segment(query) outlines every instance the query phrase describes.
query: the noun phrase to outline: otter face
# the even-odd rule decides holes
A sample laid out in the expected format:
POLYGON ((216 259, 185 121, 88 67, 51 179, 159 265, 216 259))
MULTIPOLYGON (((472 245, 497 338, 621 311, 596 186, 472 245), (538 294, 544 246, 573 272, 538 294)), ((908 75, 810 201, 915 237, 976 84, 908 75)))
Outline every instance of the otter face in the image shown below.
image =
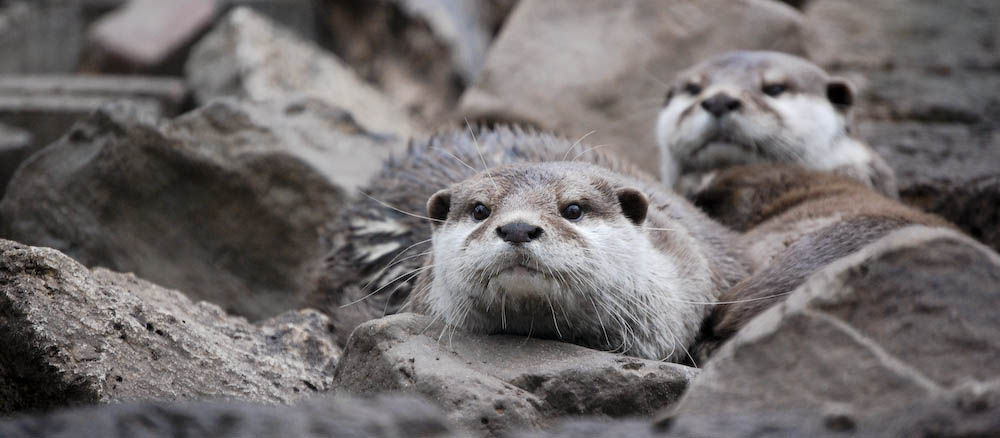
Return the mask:
POLYGON ((844 80, 829 78, 823 70, 802 58, 774 52, 732 52, 710 59, 678 75, 667 95, 665 105, 658 116, 656 134, 661 153, 661 176, 666 183, 674 185, 683 173, 706 171, 734 165, 767 162, 797 163, 816 170, 832 170, 844 166, 867 166, 873 155, 866 145, 848 138, 847 115, 853 100, 853 90, 844 80))
POLYGON ((645 298, 652 295, 667 297, 683 273, 653 245, 644 227, 649 199, 637 189, 621 185, 603 169, 582 163, 544 163, 495 168, 434 194, 428 202, 428 214, 434 220, 431 282, 422 303, 429 313, 451 325, 477 332, 517 334, 565 340, 596 348, 661 359, 675 351, 683 357, 683 348, 690 339, 668 341, 672 329, 659 324, 679 324, 693 317, 681 318, 670 311, 676 303, 652 304, 645 298), (661 346, 649 351, 635 351, 638 344, 661 346))

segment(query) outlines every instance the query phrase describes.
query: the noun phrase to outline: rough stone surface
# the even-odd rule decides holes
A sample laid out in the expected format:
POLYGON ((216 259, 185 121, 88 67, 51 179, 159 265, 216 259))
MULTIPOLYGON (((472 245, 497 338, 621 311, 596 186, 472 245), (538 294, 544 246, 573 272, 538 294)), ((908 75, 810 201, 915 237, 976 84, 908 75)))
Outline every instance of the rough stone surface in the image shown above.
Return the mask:
POLYGON ((296 100, 266 103, 243 103, 232 100, 217 101, 171 121, 160 121, 129 106, 108 106, 89 117, 58 142, 33 155, 21 166, 0 206, 1 235, 20 242, 59 249, 83 263, 128 272, 215 303, 230 311, 255 319, 270 316, 291 308, 300 295, 311 289, 317 266, 326 250, 320 236, 346 195, 380 169, 382 159, 400 145, 362 130, 347 113, 314 100, 296 100))
POLYGON ((182 72, 184 56, 191 45, 212 23, 219 8, 215 0, 174 0, 167 2, 156 0, 132 0, 96 21, 89 29, 88 59, 84 62, 89 69, 105 72, 153 72, 163 74, 176 74, 182 72))
POLYGON ((242 318, 227 316, 219 307, 205 302, 194 303, 179 292, 160 287, 130 275, 98 268, 92 271, 56 251, 0 240, 0 345, 0 412, 36 411, 88 403, 150 399, 169 400, 214 398, 274 402, 289 402, 320 391, 329 391, 340 350, 328 339, 326 317, 313 310, 290 312, 254 326, 242 318))
POLYGON ((147 402, 73 409, 36 416, 22 416, 0 421, 0 436, 7 438, 65 438, 88 437, 124 438, 330 438, 403 438, 416 437, 439 438, 464 436, 446 421, 441 413, 425 400, 411 396, 381 396, 370 400, 340 395, 314 398, 291 406, 270 406, 236 402, 186 403, 147 402))
POLYGON ((1000 20, 1000 3, 988 0, 960 0, 951 2, 883 0, 813 0, 804 8, 810 28, 815 31, 808 40, 810 57, 834 73, 851 78, 860 89, 857 116, 860 137, 867 139, 897 172, 902 200, 921 208, 944 216, 995 249, 1000 249, 1000 232, 995 225, 1000 217, 1000 126, 1000 66, 1000 34, 995 26, 1000 20))
POLYGON ((602 144, 640 164, 650 173, 657 174, 659 159, 654 137, 654 121, 667 92, 666 84, 676 73, 708 56, 736 49, 768 49, 804 54, 802 15, 789 6, 770 0, 687 0, 664 3, 658 0, 631 0, 619 2, 596 0, 524 0, 516 6, 488 54, 485 67, 472 87, 461 97, 460 112, 471 120, 526 122, 576 138, 594 131, 587 139, 591 144, 602 144))
POLYGON ((338 389, 360 393, 373 393, 402 390, 419 392, 432 398, 445 410, 452 421, 479 436, 497 436, 517 428, 538 428, 548 425, 551 419, 564 416, 590 415, 602 418, 648 415, 673 403, 697 373, 696 369, 681 365, 644 360, 591 350, 571 344, 509 336, 481 336, 447 330, 427 317, 410 314, 400 314, 368 322, 358 327, 350 338, 335 378, 335 385, 338 389))
POLYGON ((783 303, 756 317, 714 356, 675 409, 670 430, 680 436, 717 435, 724 425, 719 418, 733 418, 731 428, 748 425, 737 418, 760 417, 759 425, 773 423, 795 436, 811 436, 814 429, 845 430, 860 436, 879 436, 887 430, 910 432, 888 436, 992 436, 1000 433, 1000 370, 995 365, 1000 355, 1000 319, 1000 257, 993 251, 951 230, 909 227, 893 233, 812 276, 783 303))
POLYGON ((414 127, 403 109, 378 91, 366 84, 351 70, 335 57, 312 44, 301 40, 289 31, 278 27, 253 11, 240 7, 227 14, 194 48, 186 65, 186 75, 197 99, 202 102, 221 96, 236 96, 259 100, 304 96, 319 99, 349 111, 361 126, 371 131, 386 135, 392 135, 404 141, 413 133, 414 127))

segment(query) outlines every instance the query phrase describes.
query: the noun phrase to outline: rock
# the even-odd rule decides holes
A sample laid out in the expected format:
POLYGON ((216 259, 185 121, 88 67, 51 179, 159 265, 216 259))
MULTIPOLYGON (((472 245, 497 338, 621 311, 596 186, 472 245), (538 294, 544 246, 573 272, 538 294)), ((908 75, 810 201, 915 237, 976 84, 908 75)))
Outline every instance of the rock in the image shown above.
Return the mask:
POLYGON ((241 6, 249 8, 275 22, 306 40, 316 40, 318 36, 316 28, 319 21, 319 13, 318 1, 314 0, 216 0, 226 10, 241 6))
POLYGON ((217 304, 229 311, 257 320, 292 308, 300 295, 310 290, 326 248, 320 237, 349 193, 380 169, 382 160, 402 145, 369 133, 354 123, 350 114, 314 100, 296 100, 266 103, 244 103, 231 100, 218 101, 171 121, 161 121, 131 106, 109 105, 75 126, 68 135, 33 156, 18 170, 0 207, 0 234, 20 242, 59 249, 85 264, 128 272, 217 304))
POLYGON ((187 77, 197 99, 202 102, 221 96, 236 96, 257 100, 280 99, 292 96, 308 96, 348 110, 365 129, 405 141, 415 130, 405 112, 396 104, 358 78, 356 74, 337 59, 316 46, 300 40, 289 31, 277 27, 266 19, 248 9, 240 7, 229 13, 195 46, 186 65, 187 77))
POLYGON ((488 47, 499 24, 513 5, 476 0, 355 0, 351 1, 330 0, 322 2, 329 39, 327 45, 364 78, 404 105, 413 116, 428 125, 435 126, 448 121, 461 93, 475 78, 482 67, 488 47), (386 32, 386 22, 392 23, 392 32, 386 32))
POLYGON ((18 128, 0 124, 0 199, 5 191, 7 183, 20 163, 32 152, 32 138, 31 134, 18 128))
POLYGON ((1000 308, 1000 255, 953 230, 910 227, 895 232, 815 274, 783 302, 754 319, 715 355, 689 389, 669 420, 671 436, 758 436, 734 431, 751 429, 772 431, 775 436, 813 436, 847 432, 857 436, 990 436, 1000 434, 1000 370, 994 365, 1000 354, 1000 321, 995 317, 1000 308))
POLYGON ((424 400, 413 396, 383 396, 367 399, 340 395, 336 397, 318 397, 290 406, 271 406, 234 402, 171 403, 155 402, 121 404, 65 410, 36 416, 23 416, 0 420, 0 435, 9 438, 68 438, 72 437, 151 438, 185 437, 190 438, 311 438, 328 437, 347 438, 462 437, 444 418, 440 411, 424 400))
POLYGON ((326 317, 313 310, 290 312, 253 326, 244 319, 227 315, 217 306, 204 302, 194 303, 177 291, 162 288, 129 274, 118 273, 99 268, 92 271, 53 249, 32 247, 0 239, 0 345, 0 413, 43 410, 72 405, 140 400, 231 399, 286 403, 320 391, 329 391, 340 350, 328 339, 326 317))
POLYGON ((1000 89, 1000 36, 995 25, 1000 19, 1000 3, 985 0, 903 3, 896 0, 813 0, 804 9, 812 33, 808 41, 810 57, 834 73, 851 78, 860 88, 857 117, 861 137, 866 138, 897 172, 902 200, 908 203, 944 216, 995 249, 1000 249, 1000 231, 995 231, 1000 212, 996 199, 1000 198, 997 181, 1000 175, 1000 95, 983 91, 1000 89))
POLYGON ((188 90, 181 80, 170 78, 114 76, 31 75, 27 76, 0 76, 0 121, 29 131, 34 138, 28 155, 46 146, 66 133, 72 124, 111 101, 127 100, 156 115, 172 115, 180 111, 188 90))
POLYGON ((475 83, 460 99, 460 114, 472 120, 526 122, 576 139, 594 131, 587 139, 589 143, 606 145, 654 174, 658 174, 659 157, 654 137, 654 122, 667 90, 666 84, 678 72, 709 56, 735 49, 768 49, 804 54, 802 16, 792 8, 771 0, 751 0, 736 2, 722 0, 665 2, 654 0, 630 0, 622 2, 563 0, 524 0, 515 8, 487 56, 486 65, 475 83))
POLYGON ((675 364, 644 360, 591 350, 571 344, 509 336, 483 336, 445 330, 428 317, 411 314, 401 314, 363 323, 352 334, 335 377, 335 386, 339 389, 363 394, 391 391, 414 391, 433 398, 447 413, 450 420, 479 436, 498 436, 514 429, 543 427, 554 417, 592 415, 601 418, 648 415, 673 403, 697 373, 697 369, 675 364))
POLYGON ((168 2, 157 0, 132 0, 98 20, 89 29, 89 59, 85 61, 85 71, 180 74, 187 51, 197 38, 205 31, 215 18, 218 7, 215 0, 176 0, 168 2))

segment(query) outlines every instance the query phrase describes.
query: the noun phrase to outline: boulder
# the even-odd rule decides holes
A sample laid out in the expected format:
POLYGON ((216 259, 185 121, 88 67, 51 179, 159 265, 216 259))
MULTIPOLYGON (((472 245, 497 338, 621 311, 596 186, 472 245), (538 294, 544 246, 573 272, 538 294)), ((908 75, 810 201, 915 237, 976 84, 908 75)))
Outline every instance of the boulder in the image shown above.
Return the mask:
POLYGON ((460 94, 475 78, 482 67, 490 43, 499 25, 513 7, 510 0, 488 1, 468 0, 327 0, 322 2, 325 28, 329 34, 327 45, 366 80, 374 84, 406 108, 416 118, 425 124, 433 126, 446 122, 451 116, 460 94), (386 23, 392 23, 392 32, 386 32, 386 23))
POLYGON ((218 306, 203 302, 194 303, 179 292, 155 285, 134 276, 101 269, 90 270, 53 249, 32 247, 0 239, 0 346, 0 413, 43 410, 83 404, 141 400, 232 399, 284 404, 330 388, 340 350, 328 339, 328 318, 314 310, 288 312, 256 325, 224 313, 218 306))
POLYGON ((576 138, 592 133, 587 139, 588 143, 604 145, 625 156, 651 173, 659 174, 659 156, 654 137, 654 122, 667 91, 667 84, 675 74, 709 56, 736 49, 766 49, 804 54, 802 14, 788 6, 772 0, 688 0, 668 2, 653 0, 631 0, 616 2, 597 0, 524 0, 517 5, 488 53, 485 66, 474 84, 461 98, 459 112, 470 120, 491 121, 520 121, 576 138))
POLYGON ((314 44, 302 40, 290 31, 279 27, 262 16, 244 7, 238 7, 223 17, 209 33, 193 48, 185 68, 187 78, 197 100, 202 103, 221 96, 234 96, 258 100, 279 99, 291 97, 307 97, 317 99, 349 111, 361 126, 368 130, 404 141, 414 132, 414 126, 406 113, 400 106, 364 82, 348 67, 335 57, 314 44))
POLYGON ((236 402, 206 402, 184 403, 153 402, 133 403, 71 409, 40 415, 0 419, 0 436, 7 438, 62 438, 85 437, 120 438, 218 438, 368 438, 372 437, 393 438, 421 437, 438 438, 465 436, 448 423, 440 412, 425 400, 412 396, 383 396, 367 399, 342 395, 334 397, 318 397, 289 406, 273 406, 236 402))
POLYGON ((326 246, 320 237, 349 193, 380 169, 382 160, 402 144, 368 132, 353 122, 351 114, 314 100, 295 100, 255 104, 223 99, 167 122, 127 105, 108 105, 75 126, 68 135, 29 158, 16 173, 0 206, 0 235, 24 243, 58 249, 87 265, 128 272, 222 306, 226 310, 258 320, 292 308, 301 295, 312 289, 326 246))
POLYGON ((1000 233, 995 225, 1000 217, 1000 183, 1000 94, 984 91, 1000 89, 1000 35, 995 30, 1000 17, 1000 3, 980 0, 960 0, 952 2, 901 2, 897 0, 812 0, 804 9, 811 32, 807 40, 810 57, 833 73, 851 78, 859 88, 856 118, 860 136, 868 140, 897 172, 901 198, 908 203, 943 216, 995 249, 1000 249, 1000 233))
POLYGON ((712 358, 664 423, 673 436, 759 436, 735 432, 742 430, 770 430, 781 436, 813 436, 847 432, 857 436, 989 436, 1000 435, 1000 371, 994 364, 1000 355, 1000 319, 1000 257, 994 251, 954 231, 916 226, 900 229, 815 274, 783 303, 754 318, 712 358))
POLYGON ((364 323, 351 334, 333 384, 339 389, 364 394, 391 391, 413 391, 431 397, 448 413, 449 419, 477 436, 498 436, 515 429, 545 427, 553 418, 586 415, 608 418, 649 415, 674 403, 699 370, 681 365, 645 360, 592 350, 566 343, 510 336, 483 336, 447 329, 426 317, 413 314, 400 314, 364 323))
POLYGON ((93 23, 88 32, 87 59, 83 60, 84 70, 101 72, 179 74, 183 68, 183 62, 192 44, 202 35, 215 19, 218 9, 217 0, 175 0, 168 2, 156 0, 131 0, 93 23))

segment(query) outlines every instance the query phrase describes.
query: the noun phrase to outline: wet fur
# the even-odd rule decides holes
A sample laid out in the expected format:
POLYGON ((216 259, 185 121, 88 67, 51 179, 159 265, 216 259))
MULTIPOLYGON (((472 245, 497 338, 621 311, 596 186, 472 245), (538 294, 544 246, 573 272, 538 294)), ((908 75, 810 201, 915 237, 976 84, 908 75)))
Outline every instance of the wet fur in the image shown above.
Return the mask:
POLYGON ((829 173, 812 171, 792 166, 767 164, 735 167, 720 172, 708 187, 696 196, 695 203, 722 223, 743 233, 743 239, 755 273, 718 298, 720 303, 733 302, 739 303, 716 305, 706 321, 696 349, 696 357, 704 360, 753 317, 784 299, 810 275, 836 260, 855 252, 892 231, 910 225, 921 225, 952 228, 950 224, 939 217, 921 212, 888 198, 849 178, 829 173))
POLYGON ((647 358, 683 361, 708 308, 706 304, 748 274, 738 245, 733 244, 734 235, 650 177, 604 153, 553 135, 508 128, 481 131, 476 139, 467 131, 450 132, 411 144, 406 155, 392 159, 365 191, 369 195, 343 213, 340 223, 348 225, 334 234, 326 278, 308 304, 329 310, 341 342, 359 322, 404 310, 421 311, 458 327, 484 333, 511 333, 558 339, 647 358), (548 287, 553 294, 543 296, 508 295, 504 302, 489 301, 499 290, 483 288, 481 278, 464 275, 478 265, 487 266, 503 257, 504 243, 494 233, 496 222, 470 228, 466 207, 473 194, 496 205, 491 219, 517 216, 544 221, 547 241, 531 255, 549 268, 575 272, 575 280, 566 277, 530 286, 548 287), (554 206, 554 195, 574 193, 588 197, 593 206, 586 225, 564 223, 554 206), (427 199, 446 187, 453 191, 448 221, 434 226, 433 244, 420 242, 432 238, 431 221, 407 215, 398 210, 425 215, 427 199), (636 188, 648 201, 647 213, 637 225, 616 197, 621 188, 636 188), (551 163, 579 156, 576 163, 551 163))
POLYGON ((868 145, 851 135, 849 126, 853 91, 846 81, 828 76, 822 69, 801 58, 774 52, 749 51, 727 53, 707 60, 679 74, 672 84, 668 100, 657 118, 656 135, 661 154, 661 179, 689 195, 704 183, 704 174, 729 166, 768 162, 797 164, 810 169, 836 172, 862 182, 891 197, 897 197, 895 177, 891 168, 868 145), (717 118, 701 106, 702 102, 719 94, 737 98, 741 107, 717 118), (762 92, 763 86, 782 84, 788 89, 775 97, 762 92), (702 88, 696 95, 684 90, 690 83, 702 88))

